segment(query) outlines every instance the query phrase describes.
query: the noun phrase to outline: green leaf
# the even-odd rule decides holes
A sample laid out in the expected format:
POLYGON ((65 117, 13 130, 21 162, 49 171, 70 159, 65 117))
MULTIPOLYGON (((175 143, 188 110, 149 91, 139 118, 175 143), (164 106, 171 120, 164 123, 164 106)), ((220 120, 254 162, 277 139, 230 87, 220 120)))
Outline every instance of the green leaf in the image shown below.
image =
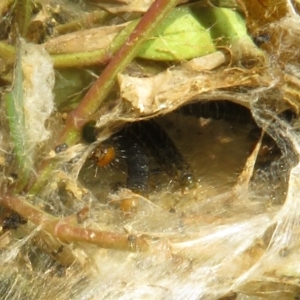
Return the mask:
POLYGON ((244 19, 236 12, 230 9, 211 7, 202 7, 199 5, 191 5, 177 8, 173 10, 159 28, 154 32, 153 37, 144 43, 139 52, 138 56, 142 58, 156 60, 185 60, 206 55, 215 51, 217 46, 226 46, 231 44, 244 36, 247 36, 247 32, 244 19))

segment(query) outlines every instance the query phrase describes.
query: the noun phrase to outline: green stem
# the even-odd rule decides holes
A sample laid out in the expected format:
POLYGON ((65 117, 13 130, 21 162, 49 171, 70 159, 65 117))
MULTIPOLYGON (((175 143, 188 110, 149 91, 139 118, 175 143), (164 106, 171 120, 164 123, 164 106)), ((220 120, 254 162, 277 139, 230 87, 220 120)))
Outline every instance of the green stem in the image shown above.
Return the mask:
POLYGON ((63 68, 78 67, 82 67, 94 65, 103 63, 106 60, 104 60, 106 53, 105 49, 99 49, 101 50, 96 50, 88 52, 73 53, 63 54, 51 55, 53 61, 54 67, 55 68, 63 68))
MULTIPOLYGON (((96 50, 90 52, 74 53, 61 54, 55 55, 51 55, 53 62, 55 68, 82 67, 87 66, 106 63, 108 59, 107 56, 108 51, 104 49, 96 50)), ((6 60, 6 63, 10 64, 14 64, 15 56, 16 52, 15 47, 8 45, 5 43, 0 41, 0 57, 6 60)))
POLYGON ((16 13, 16 22, 18 25, 18 30, 20 35, 25 38, 27 34, 30 21, 32 13, 32 0, 17 0, 16 13))

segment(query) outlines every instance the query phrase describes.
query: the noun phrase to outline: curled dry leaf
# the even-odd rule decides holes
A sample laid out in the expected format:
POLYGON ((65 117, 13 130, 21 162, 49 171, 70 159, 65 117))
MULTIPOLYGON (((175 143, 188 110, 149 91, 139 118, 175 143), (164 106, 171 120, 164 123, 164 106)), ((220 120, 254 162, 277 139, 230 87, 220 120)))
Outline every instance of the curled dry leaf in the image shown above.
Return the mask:
MULTIPOLYGON (((135 109, 141 114, 166 113, 172 111, 181 105, 189 101, 204 95, 207 100, 214 98, 214 93, 218 93, 218 89, 232 88, 242 86, 256 88, 265 86, 266 87, 273 81, 272 77, 265 71, 261 69, 253 69, 249 70, 234 68, 224 68, 213 71, 202 71, 194 72, 186 68, 184 64, 182 67, 172 68, 149 78, 137 78, 126 75, 119 75, 118 77, 122 98, 130 102, 135 109)), ((237 100, 242 105, 249 107, 250 103, 237 100)))

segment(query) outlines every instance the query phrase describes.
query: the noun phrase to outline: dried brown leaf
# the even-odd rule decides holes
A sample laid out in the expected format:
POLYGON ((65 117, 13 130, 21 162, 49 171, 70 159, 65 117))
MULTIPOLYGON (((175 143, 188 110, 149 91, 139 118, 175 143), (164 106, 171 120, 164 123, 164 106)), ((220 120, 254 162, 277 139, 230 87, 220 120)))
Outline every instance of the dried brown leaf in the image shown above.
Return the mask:
MULTIPOLYGON (((202 95, 205 95, 206 99, 215 99, 214 95, 217 95, 219 89, 228 89, 236 87, 247 87, 256 88, 265 86, 266 87, 273 81, 272 77, 261 69, 253 69, 225 68, 214 71, 208 71, 194 72, 184 66, 176 68, 171 68, 154 76, 146 78, 138 78, 127 75, 120 75, 118 76, 122 98, 130 102, 134 108, 142 114, 164 113, 172 111, 177 107, 202 95)), ((249 107, 247 100, 241 101, 237 99, 236 102, 249 107)))
POLYGON ((244 7, 247 19, 247 26, 251 34, 255 33, 263 27, 272 23, 277 22, 282 18, 293 15, 292 14, 293 9, 289 1, 269 0, 247 0, 243 1, 243 6, 244 7))
POLYGON ((48 40, 44 45, 48 52, 54 54, 65 53, 86 52, 95 50, 99 49, 103 49, 107 48, 115 37, 127 24, 126 23, 120 25, 110 26, 106 26, 83 30, 72 33, 67 34, 48 40))

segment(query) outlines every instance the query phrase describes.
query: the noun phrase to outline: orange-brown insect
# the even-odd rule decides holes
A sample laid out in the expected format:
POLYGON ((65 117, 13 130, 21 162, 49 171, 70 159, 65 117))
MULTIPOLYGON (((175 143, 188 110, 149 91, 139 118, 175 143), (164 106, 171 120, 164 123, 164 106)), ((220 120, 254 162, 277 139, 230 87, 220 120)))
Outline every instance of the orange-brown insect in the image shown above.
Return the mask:
POLYGON ((116 156, 116 152, 114 147, 110 146, 104 147, 106 146, 100 145, 95 148, 90 157, 94 160, 97 166, 102 167, 108 166, 115 158, 116 156))
MULTIPOLYGON (((97 166, 102 167, 108 166, 115 158, 116 156, 116 151, 114 147, 110 145, 106 145, 100 144, 93 150, 90 156, 91 159, 93 159, 97 166)), ((97 139, 97 132, 95 126, 96 122, 93 120, 91 120, 84 125, 82 131, 82 137, 86 142, 91 143, 95 142, 97 139)))

